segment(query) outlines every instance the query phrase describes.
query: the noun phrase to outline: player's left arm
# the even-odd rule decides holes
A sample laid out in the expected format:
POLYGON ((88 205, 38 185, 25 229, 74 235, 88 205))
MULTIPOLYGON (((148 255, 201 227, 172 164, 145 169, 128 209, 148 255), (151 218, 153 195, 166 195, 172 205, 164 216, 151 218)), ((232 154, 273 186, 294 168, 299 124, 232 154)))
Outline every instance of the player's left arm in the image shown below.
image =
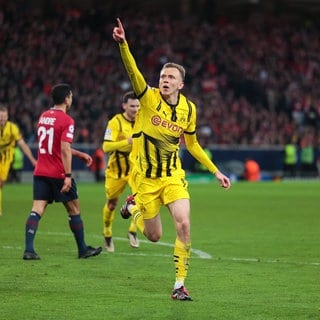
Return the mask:
POLYGON ((221 186, 226 189, 230 188, 231 184, 229 178, 220 172, 216 165, 212 162, 208 156, 198 142, 195 132, 191 133, 186 133, 185 131, 184 135, 185 143, 187 149, 193 157, 206 167, 219 181, 221 186))
POLYGON ((75 156, 81 160, 85 162, 86 166, 89 167, 92 163, 93 160, 91 156, 88 154, 84 152, 82 152, 73 148, 71 148, 72 157, 73 156, 75 156))
POLYGON ((123 139, 124 132, 123 134, 121 122, 119 115, 117 115, 111 119, 108 123, 106 130, 105 129, 104 140, 102 146, 103 151, 106 153, 117 151, 124 152, 130 152, 132 147, 132 137, 124 138, 123 139), (119 140, 119 137, 121 137, 121 140, 119 140))
POLYGON ((126 42, 119 44, 121 57, 126 70, 135 93, 138 98, 144 93, 147 87, 147 84, 145 79, 141 72, 137 66, 136 62, 129 48, 129 46, 127 42, 126 42))
POLYGON ((132 148, 132 138, 127 138, 129 139, 125 139, 118 141, 113 141, 105 140, 102 145, 104 153, 116 151, 125 152, 130 152, 132 148))
POLYGON ((34 167, 36 164, 36 159, 34 157, 30 148, 24 140, 25 139, 19 139, 17 142, 17 143, 24 153, 28 158, 34 167))

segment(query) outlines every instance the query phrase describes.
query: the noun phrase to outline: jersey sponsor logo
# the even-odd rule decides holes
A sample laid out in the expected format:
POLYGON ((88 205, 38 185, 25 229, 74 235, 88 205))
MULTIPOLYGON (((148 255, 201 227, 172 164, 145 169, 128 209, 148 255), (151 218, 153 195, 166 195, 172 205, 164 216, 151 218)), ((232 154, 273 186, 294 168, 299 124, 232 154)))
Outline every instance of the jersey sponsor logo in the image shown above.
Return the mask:
POLYGON ((39 120, 39 124, 44 124, 52 126, 54 126, 56 119, 57 118, 51 117, 41 117, 39 120))
POLYGON ((180 127, 176 124, 170 122, 165 119, 163 119, 159 116, 156 115, 151 118, 151 123, 155 126, 160 126, 165 128, 173 132, 177 132, 180 134, 184 133, 183 132, 183 128, 180 127))

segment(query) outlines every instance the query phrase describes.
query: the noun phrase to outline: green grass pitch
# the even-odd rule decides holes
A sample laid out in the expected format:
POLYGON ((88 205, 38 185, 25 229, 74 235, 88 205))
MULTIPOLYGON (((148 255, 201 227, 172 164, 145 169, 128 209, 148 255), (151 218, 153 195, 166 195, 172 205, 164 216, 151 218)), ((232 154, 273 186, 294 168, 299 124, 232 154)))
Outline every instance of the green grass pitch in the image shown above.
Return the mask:
MULTIPOLYGON (((100 256, 84 260, 78 259, 74 240, 69 228, 66 214, 61 204, 52 204, 40 222, 35 244, 36 250, 41 257, 40 261, 22 261, 24 245, 24 225, 32 203, 32 186, 28 184, 7 184, 3 191, 4 213, 0 220, 0 318, 8 320, 15 319, 75 319, 79 320, 112 319, 120 320, 169 319, 266 320, 270 319, 297 320, 320 320, 320 239, 319 181, 268 182, 252 183, 236 182, 229 191, 222 190, 214 180, 210 183, 190 184, 191 202, 192 250, 189 273, 186 283, 194 302, 171 301, 170 295, 174 281, 174 266, 172 257, 175 234, 171 218, 165 207, 161 212, 163 224, 163 236, 159 244, 147 242, 140 234, 141 245, 139 249, 131 249, 126 238, 128 221, 122 220, 117 210, 113 231, 116 252, 110 255, 104 251, 100 256)), ((87 243, 94 246, 102 245, 102 209, 105 200, 103 184, 78 183, 78 187, 87 243)))

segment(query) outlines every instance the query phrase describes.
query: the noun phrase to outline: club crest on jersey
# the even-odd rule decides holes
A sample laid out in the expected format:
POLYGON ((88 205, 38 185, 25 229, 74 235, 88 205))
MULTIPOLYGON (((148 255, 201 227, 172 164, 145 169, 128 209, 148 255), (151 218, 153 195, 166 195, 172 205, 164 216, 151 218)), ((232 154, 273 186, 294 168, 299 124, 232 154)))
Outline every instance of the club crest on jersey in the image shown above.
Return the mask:
POLYGON ((161 126, 173 132, 175 132, 181 134, 183 133, 183 128, 182 128, 176 124, 168 121, 166 119, 162 119, 160 116, 156 115, 154 115, 151 119, 151 123, 155 126, 161 126))
POLYGON ((183 122, 187 122, 187 116, 186 118, 185 114, 181 113, 177 113, 177 115, 179 119, 179 121, 185 123, 183 122))

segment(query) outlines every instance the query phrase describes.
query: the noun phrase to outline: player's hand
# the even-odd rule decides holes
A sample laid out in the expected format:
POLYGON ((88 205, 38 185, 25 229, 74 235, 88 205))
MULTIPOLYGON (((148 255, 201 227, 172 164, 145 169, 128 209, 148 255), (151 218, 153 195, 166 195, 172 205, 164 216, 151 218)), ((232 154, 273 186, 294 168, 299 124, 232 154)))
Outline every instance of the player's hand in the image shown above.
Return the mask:
POLYGON ((220 184, 220 186, 226 189, 228 189, 232 186, 231 185, 230 179, 219 171, 218 170, 215 174, 216 178, 219 180, 220 184))
POLYGON ((82 159, 85 163, 87 167, 91 166, 91 165, 93 161, 92 157, 88 154, 84 153, 84 155, 82 159))
POLYGON ((62 187, 60 191, 62 193, 66 193, 70 191, 72 183, 72 178, 70 177, 65 177, 63 186, 62 187))
POLYGON ((118 26, 113 28, 113 38, 116 42, 121 43, 125 42, 126 40, 125 36, 125 32, 122 24, 120 19, 118 18, 117 17, 117 22, 118 26))
POLYGON ((91 165, 93 161, 92 157, 88 154, 84 152, 78 151, 76 151, 75 155, 80 159, 85 162, 85 163, 87 167, 91 166, 91 165))

